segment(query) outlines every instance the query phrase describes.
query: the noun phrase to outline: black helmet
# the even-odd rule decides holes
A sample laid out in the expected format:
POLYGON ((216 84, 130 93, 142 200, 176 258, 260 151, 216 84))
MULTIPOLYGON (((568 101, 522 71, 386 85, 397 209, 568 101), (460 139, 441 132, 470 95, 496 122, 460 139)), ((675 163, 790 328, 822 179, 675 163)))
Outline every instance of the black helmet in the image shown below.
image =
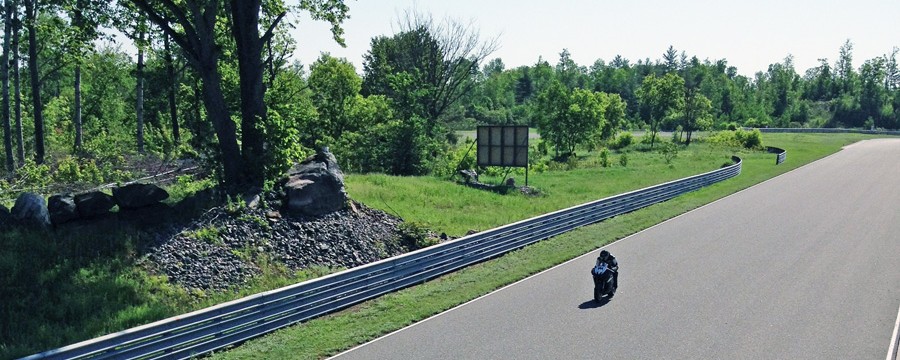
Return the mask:
POLYGON ((600 253, 599 257, 604 260, 607 259, 610 254, 607 250, 602 250, 600 253))

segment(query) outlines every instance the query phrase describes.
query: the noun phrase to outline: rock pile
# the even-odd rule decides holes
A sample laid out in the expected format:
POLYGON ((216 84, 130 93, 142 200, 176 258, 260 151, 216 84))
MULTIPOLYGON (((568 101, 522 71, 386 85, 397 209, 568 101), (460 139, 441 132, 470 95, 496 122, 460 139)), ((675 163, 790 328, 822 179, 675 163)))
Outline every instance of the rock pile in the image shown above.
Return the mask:
POLYGON ((170 281, 188 288, 209 289, 226 289, 243 283, 260 271, 255 263, 264 257, 284 263, 291 271, 313 267, 350 268, 407 252, 411 249, 402 242, 397 229, 402 220, 382 212, 354 203, 355 210, 347 208, 318 217, 312 217, 296 213, 282 213, 274 210, 258 209, 246 209, 240 214, 229 214, 220 208, 208 212, 186 229, 175 235, 163 238, 149 250, 146 259, 155 270, 166 275, 170 281), (215 236, 197 236, 202 232, 215 236))

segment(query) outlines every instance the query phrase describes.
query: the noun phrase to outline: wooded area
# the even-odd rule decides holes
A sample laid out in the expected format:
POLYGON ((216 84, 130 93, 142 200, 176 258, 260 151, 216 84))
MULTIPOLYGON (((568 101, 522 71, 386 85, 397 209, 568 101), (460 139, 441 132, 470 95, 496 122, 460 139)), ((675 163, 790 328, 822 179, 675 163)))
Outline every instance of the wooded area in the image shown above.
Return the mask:
POLYGON ((539 58, 535 64, 508 69, 500 58, 488 60, 500 42, 482 37, 474 26, 410 11, 399 19, 396 34, 374 34, 360 70, 348 60, 324 54, 307 68, 290 57, 300 41, 289 36, 286 14, 306 12, 315 20, 330 22, 335 42, 343 43, 342 23, 352 10, 341 0, 303 0, 294 6, 282 1, 136 0, 113 2, 94 0, 3 0, 2 113, 5 175, 0 182, 0 188, 35 188, 53 180, 80 182, 121 181, 126 176, 114 166, 146 155, 166 159, 196 158, 232 193, 273 183, 291 164, 323 146, 329 146, 346 171, 415 175, 434 173, 449 162, 458 138, 453 131, 485 124, 525 124, 539 129, 544 147, 560 159, 582 147, 607 148, 622 130, 647 130, 653 148, 658 130, 676 131, 684 147, 690 145, 692 132, 737 127, 801 127, 900 128, 900 77, 896 46, 880 57, 855 63, 850 39, 839 47, 835 62, 821 58, 820 65, 799 74, 790 55, 752 77, 742 76, 724 59, 702 60, 670 47, 657 59, 599 59, 589 65, 576 64, 564 48, 555 63, 539 58), (126 35, 138 51, 135 59, 110 40, 112 28, 126 35))

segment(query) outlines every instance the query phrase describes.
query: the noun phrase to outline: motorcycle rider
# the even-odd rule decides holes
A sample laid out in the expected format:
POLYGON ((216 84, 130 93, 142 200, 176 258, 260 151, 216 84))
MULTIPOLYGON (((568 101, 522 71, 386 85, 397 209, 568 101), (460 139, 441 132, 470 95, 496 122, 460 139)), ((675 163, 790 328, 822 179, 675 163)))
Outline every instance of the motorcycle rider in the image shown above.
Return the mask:
MULTIPOLYGON (((618 278, 618 263, 615 257, 606 250, 602 250, 599 255, 597 259, 597 267, 602 263, 606 263, 611 271, 612 269, 613 283, 613 287, 616 288, 618 287, 617 276, 618 278)), ((615 294, 614 293, 610 293, 609 297, 611 297, 615 294)), ((598 273, 594 275, 599 275, 598 273)))

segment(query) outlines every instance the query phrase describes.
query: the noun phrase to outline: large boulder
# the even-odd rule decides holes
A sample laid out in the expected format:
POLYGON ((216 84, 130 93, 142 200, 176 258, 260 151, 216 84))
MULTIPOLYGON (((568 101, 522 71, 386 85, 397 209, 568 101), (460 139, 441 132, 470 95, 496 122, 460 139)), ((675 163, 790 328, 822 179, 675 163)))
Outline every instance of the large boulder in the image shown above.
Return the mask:
POLYGON ((156 204, 163 200, 167 199, 169 195, 164 189, 152 184, 143 184, 135 183, 112 189, 112 194, 114 199, 121 209, 135 209, 156 204))
POLYGON ((111 208, 116 205, 112 196, 98 191, 81 194, 75 196, 75 201, 78 213, 83 218, 93 217, 107 214, 111 208))
POLYGON ((48 200, 48 209, 50 218, 53 224, 61 224, 78 218, 78 214, 74 195, 68 193, 51 196, 48 200))
POLYGON ((21 223, 27 226, 42 228, 48 228, 51 224, 47 204, 44 198, 38 194, 26 192, 20 195, 17 199, 11 211, 12 217, 21 223))
POLYGON ((343 175, 333 154, 329 152, 327 148, 323 148, 321 151, 291 168, 286 178, 282 180, 282 187, 285 194, 285 205, 288 210, 297 211, 308 215, 317 216, 343 209, 346 205, 348 197, 344 188, 343 175))

